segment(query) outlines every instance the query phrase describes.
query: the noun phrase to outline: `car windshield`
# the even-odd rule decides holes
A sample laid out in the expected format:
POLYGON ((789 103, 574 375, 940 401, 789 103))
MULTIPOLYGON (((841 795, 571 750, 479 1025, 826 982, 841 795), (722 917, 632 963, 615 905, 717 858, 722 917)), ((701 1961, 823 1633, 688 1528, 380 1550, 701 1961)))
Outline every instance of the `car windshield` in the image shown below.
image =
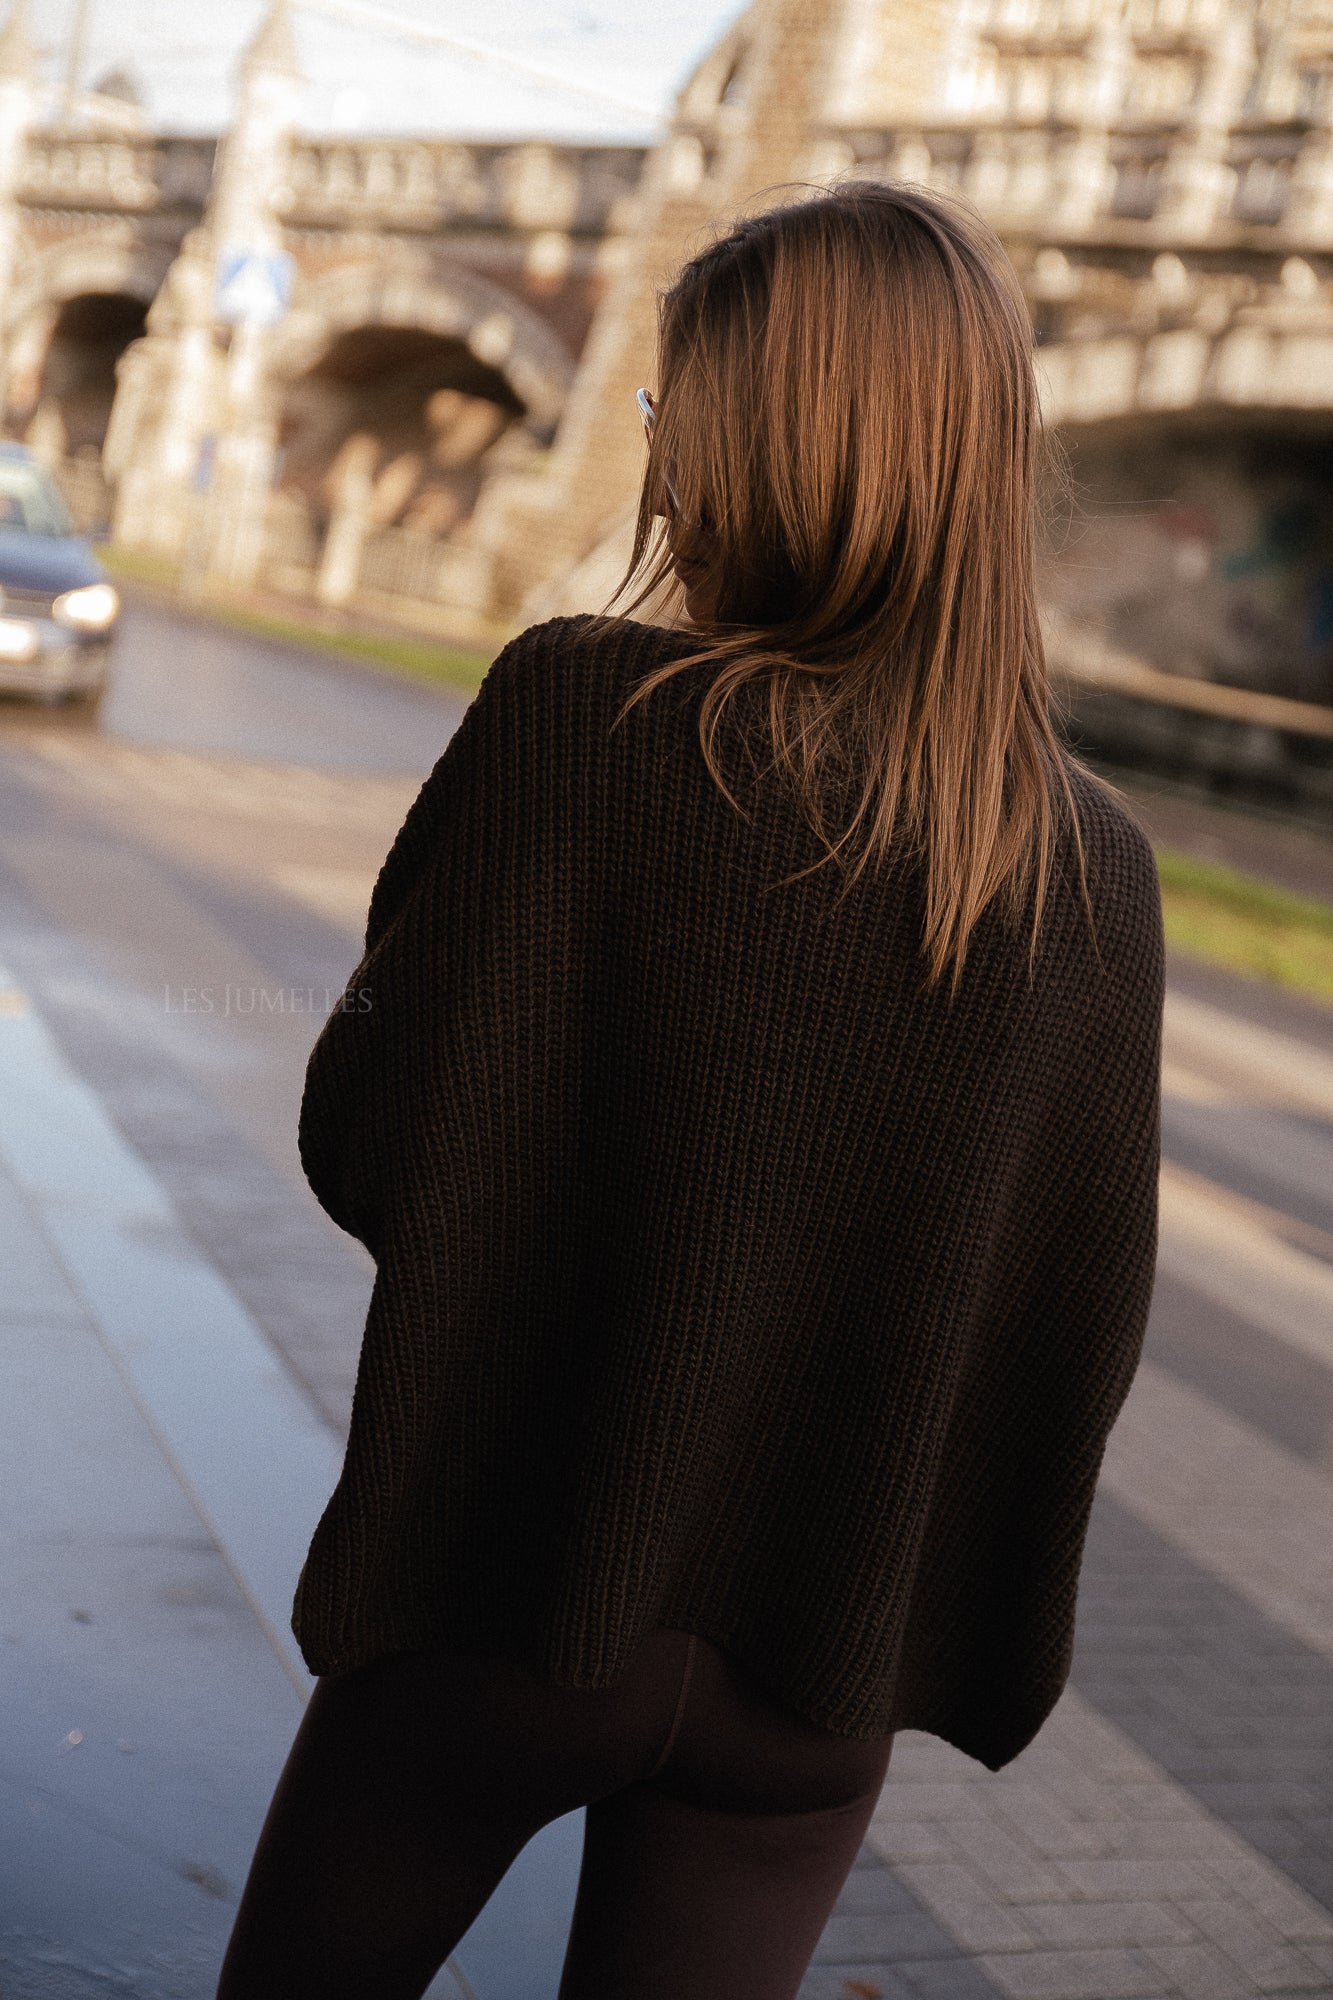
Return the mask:
POLYGON ((0 457, 0 534, 8 532, 40 536, 65 537, 75 534, 73 523, 51 478, 42 468, 30 462, 0 457))

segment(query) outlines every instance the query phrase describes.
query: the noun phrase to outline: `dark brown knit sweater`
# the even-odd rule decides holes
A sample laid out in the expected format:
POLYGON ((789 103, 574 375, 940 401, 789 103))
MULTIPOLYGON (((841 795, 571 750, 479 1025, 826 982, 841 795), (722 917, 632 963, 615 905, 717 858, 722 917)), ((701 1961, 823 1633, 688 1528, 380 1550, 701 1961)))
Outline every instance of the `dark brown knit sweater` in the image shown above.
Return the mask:
POLYGON ((1031 983, 1026 939, 991 911, 976 929, 959 993, 922 992, 920 873, 910 858, 864 874, 838 909, 836 867, 762 893, 824 852, 787 790, 722 732, 723 767, 752 824, 726 804, 704 765, 695 725, 706 669, 691 667, 609 729, 626 693, 687 639, 626 621, 594 645, 582 620, 534 627, 502 653, 406 818, 373 891, 364 957, 311 1055, 299 1131, 304 1168, 321 1205, 376 1258, 346 1462, 300 1576, 292 1625, 312 1672, 330 1673, 434 1641, 495 1645, 575 1688, 613 1684, 654 1627, 692 1629, 739 1657, 780 1701, 848 1737, 926 1729, 997 1769, 1030 1742, 1069 1673, 1078 1570, 1099 1461, 1140 1355, 1155 1258, 1163 946, 1154 858, 1138 826, 1089 776, 1073 766, 1100 958, 1081 908, 1067 835, 1031 983))

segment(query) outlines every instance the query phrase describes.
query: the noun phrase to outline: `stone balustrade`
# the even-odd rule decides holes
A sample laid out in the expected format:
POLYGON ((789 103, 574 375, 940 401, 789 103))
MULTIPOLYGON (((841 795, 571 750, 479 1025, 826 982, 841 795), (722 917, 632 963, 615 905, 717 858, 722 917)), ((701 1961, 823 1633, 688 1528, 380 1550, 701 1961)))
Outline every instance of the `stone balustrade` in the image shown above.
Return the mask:
POLYGON ((294 144, 288 162, 288 182, 273 205, 290 226, 378 226, 434 229, 463 227, 521 232, 555 230, 590 236, 619 233, 641 173, 644 149, 633 147, 564 146, 534 142, 490 144, 408 139, 342 140, 303 137, 294 144))
MULTIPOLYGON (((620 234, 629 226, 644 156, 642 148, 303 137, 294 144, 274 206, 291 228, 403 228, 414 232, 467 229, 527 234, 553 230, 588 238, 620 234)), ((1012 227, 1058 214, 1083 130, 1075 120, 1077 85, 1050 63, 1050 90, 1026 115, 992 123, 973 115, 928 130, 836 134, 831 143, 839 164, 869 172, 920 178, 967 192, 999 226, 1012 227)), ((163 209, 204 209, 213 173, 215 140, 36 133, 30 139, 19 198, 25 207, 139 213, 163 209)), ((1320 175, 1329 132, 1311 118, 1234 126, 1219 164, 1224 190, 1209 231, 1226 240, 1239 232, 1282 231, 1292 218, 1293 191, 1320 175)), ((1158 222, 1174 159, 1195 143, 1176 106, 1171 118, 1121 119, 1106 137, 1106 196, 1087 219, 1090 229, 1158 222)), ((1055 10, 1072 29, 1088 13, 1083 0, 1020 0, 997 0, 996 14, 1055 10)), ((1187 15, 1185 0, 1155 0, 1156 11, 1187 15)), ((1195 14, 1207 13, 1211 0, 1189 0, 1195 14)))
MULTIPOLYGON (((1107 10, 1104 0, 990 0, 978 10, 980 31, 987 36, 1016 38, 1046 43, 1092 35, 1105 25, 1107 10)), ((1202 41, 1213 36, 1226 18, 1229 0, 1129 0, 1124 19, 1125 31, 1135 39, 1154 40, 1196 38, 1202 41)))
POLYGON ((1001 231, 1032 228, 1062 240, 1155 241, 1201 241, 1236 249, 1260 248, 1265 239, 1289 239, 1291 248, 1333 249, 1333 213, 1323 220, 1294 198, 1302 186, 1328 175, 1328 132, 1316 126, 1243 126, 1232 131, 1216 170, 1218 193, 1205 228, 1184 226, 1166 207, 1175 166, 1194 151, 1188 130, 1116 130, 1101 139, 1106 165, 1105 192, 1080 222, 1070 226, 1068 201, 1072 177, 1085 170, 1084 139, 1078 129, 1057 124, 982 125, 969 121, 923 129, 829 134, 824 152, 832 170, 851 169, 871 175, 918 180, 967 194, 1001 231))
MULTIPOLYGON (((645 153, 638 147, 302 137, 290 148, 286 185, 276 191, 275 210, 293 227, 445 229, 459 227, 525 233, 553 230, 597 238, 626 228, 645 153)), ((216 140, 37 132, 30 137, 18 196, 25 207, 139 213, 184 206, 204 211, 212 181, 216 140)))
POLYGON ((29 135, 18 195, 24 207, 141 213, 161 209, 204 209, 211 185, 217 143, 214 139, 37 132, 29 135))

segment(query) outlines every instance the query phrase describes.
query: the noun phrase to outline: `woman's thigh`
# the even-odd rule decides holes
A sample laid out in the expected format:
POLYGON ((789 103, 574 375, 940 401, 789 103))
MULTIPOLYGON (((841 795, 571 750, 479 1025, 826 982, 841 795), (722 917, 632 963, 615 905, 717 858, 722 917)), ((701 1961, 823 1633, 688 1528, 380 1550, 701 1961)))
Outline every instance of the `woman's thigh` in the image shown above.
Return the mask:
POLYGON ((780 1702, 753 1673, 705 1638, 689 1635, 686 1664, 687 1680, 669 1753, 648 1776, 656 1790, 687 1803, 735 1814, 786 1815, 827 1810, 853 1801, 884 1781, 893 1738, 855 1740, 827 1731, 780 1702))
POLYGON ((708 1641, 692 1640, 687 1682, 669 1749, 652 1774, 589 1806, 578 1897, 558 2000, 594 2000, 612 1992, 638 2000, 788 2000, 796 1991, 861 1844, 887 1774, 892 1738, 859 1743, 827 1733, 779 1704, 708 1641))
POLYGON ((218 2000, 414 2000, 474 1920, 525 1843, 550 1820, 632 1782, 652 1761, 670 1728, 687 1637, 665 1632, 652 1634, 617 1689, 585 1692, 554 1687, 506 1657, 451 1648, 393 1655, 362 1669, 318 1682, 275 1792, 258 1842, 223 1970, 218 2000))
POLYGON ((860 1847, 880 1794, 878 1783, 839 1807, 788 1814, 731 1813, 688 1803, 641 1783, 589 1806, 577 1899, 558 2000, 603 2000, 606 1995, 634 1996, 634 2000, 793 2000, 860 1847))
POLYGON ((583 1804, 590 1808, 565 1998, 615 1991, 776 2000, 793 1965, 798 1980, 861 1839, 883 1778, 878 1746, 850 1743, 813 1728, 746 1683, 715 1648, 682 1632, 651 1633, 617 1687, 594 1692, 558 1688, 503 1656, 451 1649, 391 1656, 353 1674, 320 1680, 283 1772, 260 1838, 223 1972, 219 1999, 415 2000, 482 1909, 523 1845, 544 1825, 583 1804), (736 1986, 736 1940, 745 1936, 753 1986, 736 1986), (709 1984, 712 1965, 727 1966, 730 1985, 709 1984))

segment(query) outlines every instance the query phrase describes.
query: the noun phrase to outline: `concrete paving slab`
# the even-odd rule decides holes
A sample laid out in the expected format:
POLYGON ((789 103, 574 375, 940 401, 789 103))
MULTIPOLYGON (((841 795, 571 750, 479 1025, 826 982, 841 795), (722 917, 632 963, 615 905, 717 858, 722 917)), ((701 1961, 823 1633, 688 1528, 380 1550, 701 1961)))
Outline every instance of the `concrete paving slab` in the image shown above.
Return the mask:
MULTIPOLYGON (((229 1561, 261 1624, 299 1689, 312 1685, 290 1631, 292 1588, 319 1514, 341 1469, 339 1447, 240 1303, 187 1239, 160 1185, 121 1139, 92 1091, 69 1070, 35 1012, 12 1001, 0 1021, 0 1071, 5 1101, 0 1156, 26 1196, 158 1442, 229 1561)), ((0 991, 19 991, 0 968, 0 991)))
POLYGON ((80 1307, 50 1247, 30 1212, 9 1183, 0 1188, 0 1269, 5 1275, 0 1297, 0 1325, 20 1320, 34 1324, 43 1320, 80 1320, 80 1307))
POLYGON ((1333 1661, 1333 1484, 1254 1429, 1149 1362, 1143 1362, 1110 1442, 1103 1467, 1101 1492, 1120 1501, 1138 1521, 1165 1536, 1174 1547, 1324 1659, 1333 1661))
MULTIPOLYGON (((106 1993, 146 2000, 200 2000, 211 1992, 254 1840, 300 1713, 300 1699, 86 1317, 9 1322, 0 1332, 0 1512, 7 1526, 0 1557, 0 1655, 6 1722, 0 1761, 0 1868, 6 1884, 0 1930, 0 1992, 57 2000, 106 1993)), ((3 1181, 4 1208, 12 1214, 16 1192, 3 1181)))
POLYGON ((584 1814, 581 1810, 549 1823, 523 1850, 429 1992, 426 2000, 455 2000, 460 1990, 467 2000, 556 2000, 577 1885, 582 1850, 584 1814))

